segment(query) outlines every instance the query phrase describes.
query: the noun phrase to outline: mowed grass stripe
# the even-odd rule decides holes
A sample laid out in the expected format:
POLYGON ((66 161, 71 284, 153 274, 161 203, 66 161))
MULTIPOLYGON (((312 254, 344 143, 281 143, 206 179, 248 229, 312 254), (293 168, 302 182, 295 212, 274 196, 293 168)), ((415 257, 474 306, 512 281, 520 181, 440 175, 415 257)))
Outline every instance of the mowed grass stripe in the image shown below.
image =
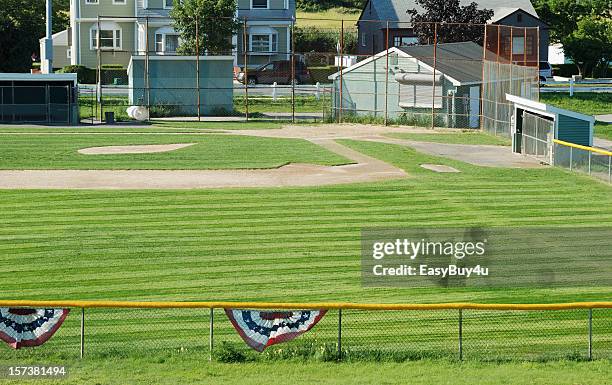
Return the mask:
MULTIPOLYGON (((360 229, 364 227, 467 226, 612 226, 612 195, 609 187, 589 179, 557 170, 517 170, 481 168, 442 158, 429 157, 395 145, 345 141, 348 146, 406 169, 411 175, 409 179, 381 183, 312 188, 187 191, 0 191, 0 252, 7 269, 0 272, 4 298, 71 299, 194 300, 425 302, 473 301, 480 302, 554 302, 610 299, 612 288, 520 289, 370 289, 360 287, 360 229), (461 169, 463 173, 449 177, 420 170, 420 163, 448 164, 461 169)), ((344 322, 348 344, 363 349, 407 348, 435 352, 455 349, 456 313, 407 313, 388 315, 347 313, 344 322)), ((521 317, 491 316, 468 326, 490 331, 486 338, 479 335, 472 346, 485 352, 529 355, 543 334, 554 353, 565 354, 584 338, 580 315, 569 316, 533 314, 521 317)), ((186 326, 169 327, 170 312, 149 317, 138 311, 110 313, 102 311, 90 319, 94 353, 139 348, 128 340, 148 331, 143 349, 157 349, 156 340, 166 346, 201 346, 181 331, 206 330, 207 318, 200 312, 183 312, 177 322, 186 326)), ((312 332, 326 342, 334 342, 335 319, 333 314, 312 332)), ((242 344, 219 311, 218 337, 242 344)), ((79 342, 55 337, 48 347, 74 348, 79 342)))

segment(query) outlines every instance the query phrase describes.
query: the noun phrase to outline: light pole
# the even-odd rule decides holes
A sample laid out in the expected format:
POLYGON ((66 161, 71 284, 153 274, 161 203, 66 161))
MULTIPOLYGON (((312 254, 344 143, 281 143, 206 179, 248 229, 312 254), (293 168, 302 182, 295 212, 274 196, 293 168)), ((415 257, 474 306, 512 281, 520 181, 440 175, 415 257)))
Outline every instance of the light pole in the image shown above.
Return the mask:
POLYGON ((46 36, 44 40, 44 44, 43 49, 41 53, 41 67, 42 73, 48 74, 53 72, 53 52, 52 29, 52 0, 46 0, 46 36))

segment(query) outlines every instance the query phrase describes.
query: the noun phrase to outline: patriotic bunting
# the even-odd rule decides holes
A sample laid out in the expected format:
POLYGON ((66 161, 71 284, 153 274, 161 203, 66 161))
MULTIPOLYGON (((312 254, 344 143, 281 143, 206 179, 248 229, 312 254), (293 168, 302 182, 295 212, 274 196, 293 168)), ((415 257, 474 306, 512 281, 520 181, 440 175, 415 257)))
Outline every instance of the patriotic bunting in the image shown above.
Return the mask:
POLYGON ((69 313, 69 309, 40 309, 18 308, 0 308, 0 338, 10 346, 15 349, 43 345, 58 330, 69 313))
POLYGON ((289 341, 306 332, 316 325, 325 314, 327 310, 287 311, 264 311, 229 309, 225 309, 226 314, 241 337, 250 347, 259 352, 263 352, 269 346, 280 343, 289 341))

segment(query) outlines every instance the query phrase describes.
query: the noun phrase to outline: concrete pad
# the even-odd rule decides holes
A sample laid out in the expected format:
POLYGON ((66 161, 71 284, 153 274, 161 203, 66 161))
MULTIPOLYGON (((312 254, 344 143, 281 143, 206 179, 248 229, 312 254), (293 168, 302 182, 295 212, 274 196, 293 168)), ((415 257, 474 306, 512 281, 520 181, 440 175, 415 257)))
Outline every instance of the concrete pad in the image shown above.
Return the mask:
POLYGON ((598 121, 610 124, 612 124, 612 114, 604 114, 602 115, 596 115, 595 118, 598 121))
POLYGON ((428 170, 440 173, 460 173, 460 171, 450 166, 445 165, 431 164, 421 164, 421 167, 428 170))
POLYGON ((79 154, 92 155, 105 155, 128 154, 140 154, 159 153, 170 152, 195 145, 197 143, 190 143, 186 144, 174 144, 152 145, 138 145, 116 146, 91 147, 78 150, 79 154))

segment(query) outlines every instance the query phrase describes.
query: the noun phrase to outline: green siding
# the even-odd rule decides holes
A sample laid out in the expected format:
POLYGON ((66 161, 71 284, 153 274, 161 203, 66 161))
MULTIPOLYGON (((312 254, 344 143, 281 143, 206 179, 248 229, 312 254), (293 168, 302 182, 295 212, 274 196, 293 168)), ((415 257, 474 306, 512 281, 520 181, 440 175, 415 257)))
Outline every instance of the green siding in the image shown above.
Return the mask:
POLYGON ((97 18, 98 15, 107 17, 110 16, 126 16, 131 17, 135 16, 135 0, 127 0, 125 4, 113 4, 112 0, 99 0, 99 4, 86 4, 84 0, 79 0, 80 2, 81 18, 97 18))
POLYGON ((586 146, 591 146, 590 135, 590 122, 564 115, 558 115, 558 139, 564 141, 586 146))
MULTIPOLYGON (((287 54, 290 50, 288 38, 288 31, 289 27, 285 26, 269 26, 278 32, 278 49, 279 53, 270 55, 255 55, 253 54, 249 55, 248 62, 249 68, 258 67, 271 61, 282 60, 287 60, 288 56, 287 54)), ((242 29, 237 34, 237 42, 236 46, 238 54, 237 62, 240 67, 244 64, 243 35, 242 29)))
MULTIPOLYGON (((151 60, 149 64, 150 100, 151 105, 167 106, 176 113, 182 115, 197 115, 196 60, 186 58, 182 60, 151 60)), ((232 59, 220 60, 211 60, 201 59, 200 64, 200 87, 201 113, 206 115, 214 113, 220 109, 232 111, 233 107, 233 72, 232 59)), ((130 92, 130 103, 136 105, 146 105, 144 85, 144 60, 134 60, 129 74, 130 92)))
MULTIPOLYGON (((393 72, 389 73, 387 83, 386 76, 386 57, 384 56, 343 74, 343 110, 361 115, 384 116, 386 106, 389 118, 395 118, 406 112, 421 113, 424 108, 410 108, 400 107, 402 89, 412 86, 400 85, 395 79, 395 73, 402 71, 407 72, 432 73, 419 67, 412 59, 400 57, 396 54, 389 54, 389 65, 393 72)), ((339 102, 339 94, 340 82, 338 77, 335 82, 339 102)), ((449 89, 448 85, 442 87, 443 94, 449 89)), ((431 98, 427 96, 427 102, 430 103, 431 98)))
MULTIPOLYGON (((132 53, 136 51, 135 28, 134 22, 120 22, 119 25, 122 29, 122 47, 121 51, 102 50, 101 56, 102 64, 120 64, 127 67, 132 53)), ((81 47, 80 60, 80 64, 92 68, 97 67, 97 50, 90 47, 91 43, 90 28, 96 24, 95 22, 82 22, 80 30, 81 47)))

